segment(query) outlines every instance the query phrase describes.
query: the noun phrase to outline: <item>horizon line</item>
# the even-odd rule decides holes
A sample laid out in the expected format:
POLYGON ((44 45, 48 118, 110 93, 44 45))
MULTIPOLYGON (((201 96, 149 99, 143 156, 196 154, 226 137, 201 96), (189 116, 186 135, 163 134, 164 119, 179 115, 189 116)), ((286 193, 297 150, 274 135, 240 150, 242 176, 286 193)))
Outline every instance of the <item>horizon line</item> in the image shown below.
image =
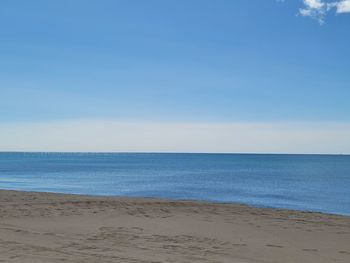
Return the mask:
POLYGON ((229 155, 310 155, 333 156, 350 156, 350 153, 300 153, 290 152, 292 153, 284 152, 280 152, 282 153, 276 152, 193 152, 159 151, 12 151, 0 150, 0 153, 21 153, 56 154, 61 154, 59 153, 66 154, 198 154, 229 155))

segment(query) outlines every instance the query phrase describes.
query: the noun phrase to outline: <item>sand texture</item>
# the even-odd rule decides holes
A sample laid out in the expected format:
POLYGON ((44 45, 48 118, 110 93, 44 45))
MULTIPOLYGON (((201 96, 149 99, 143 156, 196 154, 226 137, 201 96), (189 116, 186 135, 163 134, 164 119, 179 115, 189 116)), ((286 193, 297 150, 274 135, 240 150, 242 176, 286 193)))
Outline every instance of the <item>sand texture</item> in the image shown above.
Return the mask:
POLYGON ((0 191, 0 262, 126 262, 227 262, 232 263, 275 262, 318 263, 327 262, 350 263, 350 217, 346 217, 316 213, 269 209, 253 208, 242 205, 220 204, 186 201, 171 201, 152 199, 110 198, 8 191, 0 191))

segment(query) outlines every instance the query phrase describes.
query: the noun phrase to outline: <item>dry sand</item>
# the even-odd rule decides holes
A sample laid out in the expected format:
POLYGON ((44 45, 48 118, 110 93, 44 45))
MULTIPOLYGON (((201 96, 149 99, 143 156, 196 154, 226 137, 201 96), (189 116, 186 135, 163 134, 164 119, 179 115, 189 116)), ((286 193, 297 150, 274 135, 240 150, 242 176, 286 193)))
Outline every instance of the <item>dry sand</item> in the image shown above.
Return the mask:
POLYGON ((9 191, 0 191, 0 262, 131 262, 250 262, 295 262, 299 263, 314 262, 339 262, 350 263, 350 218, 332 215, 283 210, 253 208, 242 205, 220 204, 186 201, 171 201, 152 199, 109 198, 9 191))

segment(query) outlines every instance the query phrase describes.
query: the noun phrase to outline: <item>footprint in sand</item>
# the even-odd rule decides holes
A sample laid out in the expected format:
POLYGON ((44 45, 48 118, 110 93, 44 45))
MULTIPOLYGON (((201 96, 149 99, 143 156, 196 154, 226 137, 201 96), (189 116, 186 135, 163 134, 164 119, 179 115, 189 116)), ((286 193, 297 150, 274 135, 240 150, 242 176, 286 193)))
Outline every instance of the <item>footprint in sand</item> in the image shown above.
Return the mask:
POLYGON ((141 231, 145 230, 144 229, 140 227, 131 227, 131 229, 141 231))
POLYGON ((310 252, 317 252, 320 250, 316 249, 302 249, 303 251, 310 252))
POLYGON ((232 244, 232 246, 237 247, 245 247, 248 245, 243 243, 242 243, 238 243, 236 244, 232 244))
POLYGON ((341 231, 337 232, 335 233, 337 234, 349 234, 349 232, 341 231))
POLYGON ((271 244, 266 244, 265 246, 269 247, 278 248, 282 248, 285 246, 271 244))

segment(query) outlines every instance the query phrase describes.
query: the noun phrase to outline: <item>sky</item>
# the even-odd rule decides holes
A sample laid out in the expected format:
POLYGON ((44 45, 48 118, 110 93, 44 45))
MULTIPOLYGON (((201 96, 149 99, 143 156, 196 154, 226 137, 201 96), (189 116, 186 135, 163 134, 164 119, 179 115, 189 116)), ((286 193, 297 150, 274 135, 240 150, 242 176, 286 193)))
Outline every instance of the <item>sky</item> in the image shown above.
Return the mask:
POLYGON ((319 0, 219 0, 104 0, 46 1, 3 0, 0 7, 0 151, 134 151, 197 152, 267 152, 290 153, 350 153, 350 0, 323 1, 319 0))

